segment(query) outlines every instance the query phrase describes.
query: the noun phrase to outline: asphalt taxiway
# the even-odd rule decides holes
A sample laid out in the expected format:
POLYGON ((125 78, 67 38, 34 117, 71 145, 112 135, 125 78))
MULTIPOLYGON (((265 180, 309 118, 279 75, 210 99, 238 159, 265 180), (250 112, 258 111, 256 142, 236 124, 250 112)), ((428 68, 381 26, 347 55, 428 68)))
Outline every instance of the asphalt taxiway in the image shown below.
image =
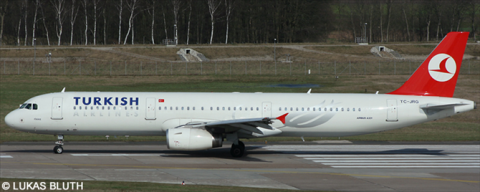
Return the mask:
POLYGON ((184 181, 188 185, 214 185, 288 189, 343 191, 480 191, 480 143, 375 143, 316 143, 312 142, 300 143, 281 143, 267 144, 246 142, 246 155, 241 158, 230 158, 228 143, 222 148, 192 152, 171 151, 167 149, 164 143, 78 143, 72 142, 65 145, 63 154, 53 154, 53 143, 0 143, 0 178, 33 178, 37 179, 121 181, 167 183, 180 184, 184 181))

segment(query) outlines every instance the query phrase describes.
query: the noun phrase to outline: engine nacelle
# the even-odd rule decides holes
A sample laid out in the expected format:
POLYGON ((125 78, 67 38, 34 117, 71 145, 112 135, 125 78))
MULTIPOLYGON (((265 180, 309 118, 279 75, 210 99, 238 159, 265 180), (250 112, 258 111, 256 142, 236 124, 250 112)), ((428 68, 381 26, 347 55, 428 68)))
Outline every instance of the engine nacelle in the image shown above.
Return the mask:
POLYGON ((213 135, 209 132, 204 129, 198 128, 187 128, 181 127, 183 128, 168 129, 166 135, 167 141, 167 145, 168 149, 177 150, 183 150, 187 151, 202 150, 218 147, 222 147, 223 139, 221 135, 213 135))

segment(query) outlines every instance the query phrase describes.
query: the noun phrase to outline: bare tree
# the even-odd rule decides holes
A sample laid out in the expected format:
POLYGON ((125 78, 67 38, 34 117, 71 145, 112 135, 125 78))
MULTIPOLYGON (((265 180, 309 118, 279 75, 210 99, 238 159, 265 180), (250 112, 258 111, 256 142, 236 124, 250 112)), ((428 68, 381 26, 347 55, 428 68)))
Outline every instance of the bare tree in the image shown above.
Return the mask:
MULTIPOLYGON (((124 41, 124 45, 126 45, 126 42, 131 30, 132 30, 133 21, 135 9, 137 8, 137 0, 127 0, 126 2, 127 6, 130 11, 129 23, 129 27, 126 35, 124 41)), ((132 37, 132 43, 133 41, 133 35, 132 37)))
POLYGON ((382 43, 384 39, 383 34, 383 5, 380 1, 379 5, 380 7, 379 11, 380 13, 380 31, 381 41, 382 43))
POLYGON ((61 45, 61 37, 63 30, 63 25, 65 14, 64 10, 65 8, 65 1, 63 0, 51 0, 51 2, 53 5, 55 9, 56 17, 56 32, 58 40, 58 46, 61 45))
POLYGON ((96 45, 96 41, 97 27, 97 17, 98 3, 101 1, 99 0, 93 0, 93 2, 94 10, 93 8, 94 14, 94 22, 93 37, 93 44, 96 45))
POLYGON ((5 16, 8 6, 8 0, 5 0, 0 6, 0 46, 2 45, 4 24, 4 20, 5 16))
POLYGON ((43 10, 43 6, 41 3, 40 6, 42 17, 43 25, 46 32, 47 42, 48 46, 50 46, 50 42, 48 29, 46 25, 44 12, 43 10))
POLYGON ((229 18, 231 14, 233 7, 234 1, 236 0, 225 0, 225 4, 226 18, 226 35, 225 44, 228 44, 229 26, 229 18))
POLYGON ((119 20, 118 35, 118 44, 122 43, 121 42, 121 34, 122 22, 122 18, 123 4, 123 0, 119 0, 119 2, 116 6, 119 12, 119 20))
POLYGON ((406 41, 410 41, 410 34, 408 22, 407 15, 405 9, 405 7, 403 7, 403 13, 406 25, 406 28, 408 40, 406 41))
POLYGON ((187 31, 187 38, 186 42, 187 46, 189 44, 190 32, 190 28, 192 8, 192 2, 193 1, 189 0, 189 11, 188 22, 187 26, 188 24, 187 31))
POLYGON ((24 10, 24 16, 23 14, 24 22, 24 29, 25 31, 24 46, 28 45, 27 44, 28 35, 27 24, 28 8, 28 3, 29 1, 27 0, 23 0, 25 1, 24 4, 25 5, 24 10))
POLYGON ((36 0, 35 3, 35 9, 33 22, 32 33, 32 46, 34 46, 36 35, 36 28, 37 18, 38 8, 40 3, 39 0, 36 0))
MULTIPOLYGON (((472 10, 471 11, 471 33, 473 36, 474 41, 476 41, 476 33, 475 20, 475 16, 478 10, 477 11, 478 7, 476 4, 478 2, 474 1, 471 1, 471 5, 470 6, 472 10)), ((1 36, 0 34, 0 38, 1 40, 1 36)))
POLYGON ((84 35, 85 37, 85 45, 89 44, 88 43, 88 17, 87 10, 88 2, 87 0, 83 0, 82 2, 81 0, 84 9, 84 13, 85 21, 84 19, 85 27, 84 35))
POLYGON ((164 23, 165 37, 165 38, 168 42, 168 32, 167 28, 166 21, 165 11, 163 5, 162 6, 163 19, 164 23))
POLYGON ((19 19, 17 31, 17 46, 20 46, 20 36, 21 24, 22 18, 20 15, 19 19))
POLYGON ((387 7, 388 11, 387 16, 387 21, 386 36, 386 41, 389 42, 389 34, 390 22, 391 14, 392 0, 388 0, 387 5, 388 9, 387 7))
POLYGON ((155 4, 156 0, 152 0, 150 1, 151 3, 151 9, 147 9, 148 13, 150 14, 152 18, 151 25, 151 40, 152 44, 155 44, 154 36, 154 32, 155 18, 155 4))
POLYGON ((209 9, 209 11, 211 18, 211 30, 210 43, 211 45, 213 41, 214 27, 215 20, 214 15, 219 6, 220 6, 221 2, 222 1, 216 0, 207 0, 208 5, 209 9))
POLYGON ((71 28, 70 39, 70 45, 71 47, 73 43, 74 27, 75 21, 77 17, 79 8, 78 5, 76 8, 76 0, 71 0, 71 4, 70 19, 71 28))
POLYGON ((176 45, 178 45, 178 13, 181 5, 181 1, 179 0, 172 0, 173 7, 174 19, 174 40, 176 45))
POLYGON ((104 22, 103 23, 103 37, 104 39, 103 43, 104 45, 107 44, 106 33, 106 24, 107 22, 105 12, 106 6, 104 5, 102 12, 104 22))

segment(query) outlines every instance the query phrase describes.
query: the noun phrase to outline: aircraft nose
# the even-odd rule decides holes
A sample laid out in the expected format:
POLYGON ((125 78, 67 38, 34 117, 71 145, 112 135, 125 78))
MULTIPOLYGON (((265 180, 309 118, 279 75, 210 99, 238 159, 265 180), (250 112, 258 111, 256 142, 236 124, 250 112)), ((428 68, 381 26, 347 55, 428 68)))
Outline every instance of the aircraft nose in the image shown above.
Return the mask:
POLYGON ((15 125, 14 121, 15 122, 14 112, 11 112, 5 116, 5 123, 10 127, 14 128, 15 127, 14 123, 15 125))

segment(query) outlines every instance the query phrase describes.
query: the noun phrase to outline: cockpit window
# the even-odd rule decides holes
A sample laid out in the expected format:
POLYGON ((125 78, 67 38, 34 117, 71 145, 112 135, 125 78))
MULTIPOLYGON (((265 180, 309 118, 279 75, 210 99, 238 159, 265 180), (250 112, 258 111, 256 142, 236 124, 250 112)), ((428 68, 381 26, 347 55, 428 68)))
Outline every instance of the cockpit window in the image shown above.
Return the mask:
POLYGON ((33 104, 33 110, 37 110, 38 109, 38 105, 37 104, 33 104))
POLYGON ((26 107, 27 103, 22 104, 19 108, 20 109, 22 109, 26 107))
POLYGON ((24 107, 27 109, 31 109, 32 108, 32 104, 30 103, 29 103, 24 107))

